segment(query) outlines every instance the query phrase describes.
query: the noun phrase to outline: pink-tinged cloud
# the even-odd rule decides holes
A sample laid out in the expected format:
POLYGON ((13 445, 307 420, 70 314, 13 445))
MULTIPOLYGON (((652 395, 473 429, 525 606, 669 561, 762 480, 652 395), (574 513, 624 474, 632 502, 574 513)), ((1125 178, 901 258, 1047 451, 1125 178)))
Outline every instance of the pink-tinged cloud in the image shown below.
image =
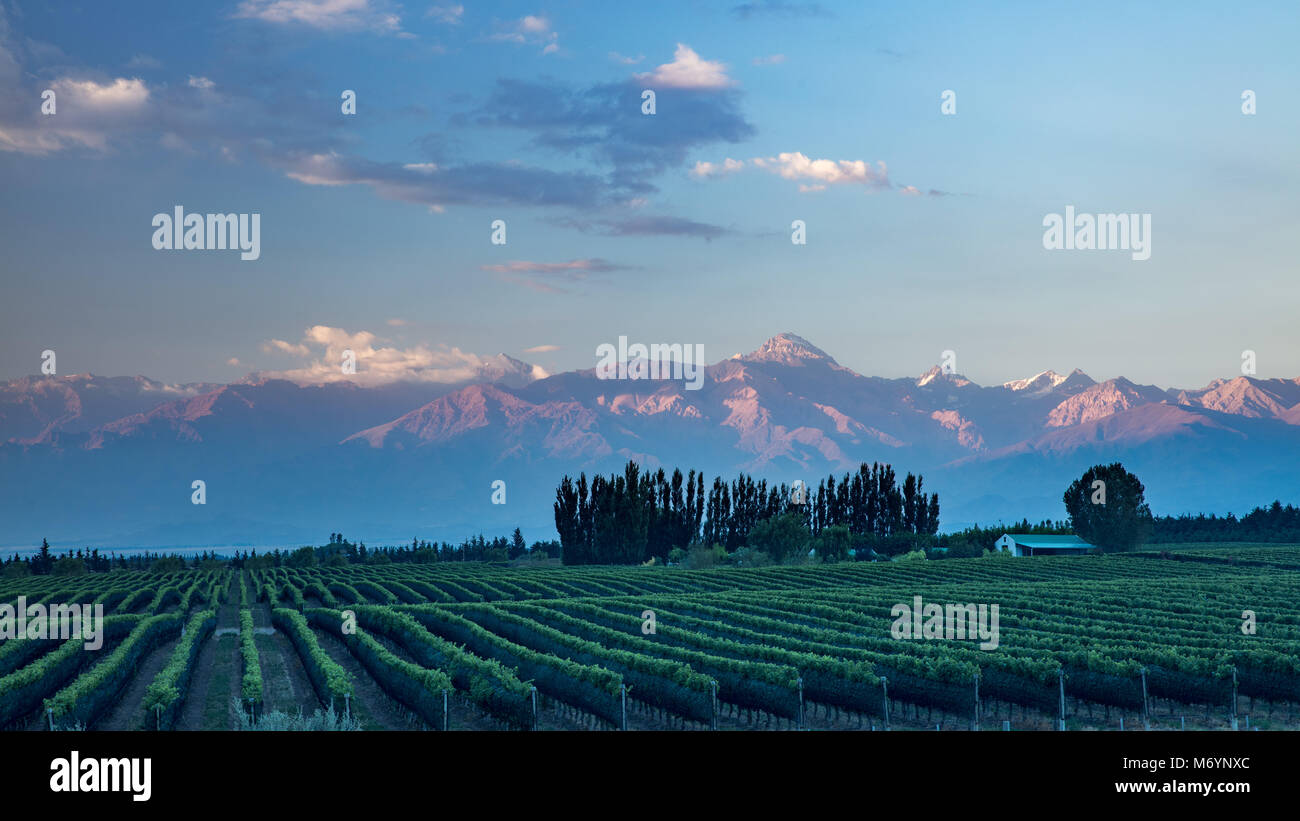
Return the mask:
POLYGON ((599 258, 584 258, 566 262, 550 263, 518 260, 500 264, 482 265, 482 270, 502 274, 505 280, 545 293, 567 293, 568 289, 559 286, 563 284, 574 284, 587 280, 590 275, 627 270, 629 266, 618 265, 599 258))
POLYGON ((400 16, 390 10, 384 0, 274 0, 241 0, 233 17, 283 25, 300 25, 330 31, 369 31, 402 35, 400 16))
POLYGON ((653 87, 691 89, 721 89, 734 85, 733 81, 727 76, 725 63, 702 59, 691 47, 678 42, 672 62, 660 65, 654 71, 636 75, 637 79, 653 87))
POLYGON ((259 373, 258 377, 287 379, 303 385, 350 381, 363 386, 374 386, 402 382, 425 382, 449 384, 496 378, 507 372, 531 379, 545 378, 549 374, 542 368, 501 355, 481 356, 444 345, 430 347, 422 344, 407 348, 399 348, 380 344, 375 334, 365 331, 352 333, 340 328, 318 325, 307 329, 300 344, 271 339, 264 347, 289 352, 309 361, 300 367, 259 373), (341 367, 346 351, 350 351, 355 360, 356 373, 344 374, 341 367))

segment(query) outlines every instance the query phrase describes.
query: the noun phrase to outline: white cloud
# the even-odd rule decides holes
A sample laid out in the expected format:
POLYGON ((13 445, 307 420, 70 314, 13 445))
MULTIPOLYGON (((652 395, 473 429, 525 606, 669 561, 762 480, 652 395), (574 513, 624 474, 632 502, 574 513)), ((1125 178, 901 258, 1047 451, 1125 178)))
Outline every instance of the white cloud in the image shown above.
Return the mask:
POLYGON ((95 109, 99 111, 132 111, 147 104, 150 92, 144 82, 138 78, 117 78, 110 83, 101 84, 91 80, 76 80, 66 77, 55 81, 52 86, 61 104, 65 97, 70 99, 73 105, 95 109))
POLYGON ((919 196, 922 192, 914 186, 908 185, 899 189, 900 194, 911 196, 919 196))
POLYGON ((544 344, 524 349, 524 353, 548 353, 560 350, 560 346, 551 344, 544 344))
POLYGON ((678 42, 672 62, 660 65, 652 72, 637 75, 638 79, 650 85, 663 88, 718 89, 733 85, 733 81, 726 75, 726 65, 717 61, 703 60, 691 47, 678 42))
POLYGON ((737 172, 744 168, 744 161, 727 158, 720 165, 705 161, 697 162, 690 172, 690 175, 699 178, 715 177, 737 172))
MULTIPOLYGON (((108 136, 113 129, 136 120, 147 111, 151 90, 138 78, 119 78, 103 83, 88 79, 76 79, 65 76, 49 83, 47 87, 54 91, 58 114, 52 117, 36 115, 37 107, 30 108, 31 115, 28 119, 0 123, 0 150, 39 155, 60 151, 76 146, 102 151, 108 151, 108 136)), ((4 49, 0 44, 0 57, 4 49)))
POLYGON ((633 65, 645 60, 644 55, 639 55, 635 58, 623 55, 615 51, 610 51, 608 54, 610 60, 626 65, 633 65))
POLYGON ((389 12, 380 1, 372 5, 370 0, 241 0, 234 17, 252 19, 279 24, 298 24, 324 30, 353 31, 365 30, 402 35, 399 15, 389 12))
POLYGON ((262 350, 266 352, 271 352, 278 351, 298 356, 308 356, 311 350, 305 345, 292 343, 277 339, 272 339, 262 344, 262 350))
POLYGON ((516 21, 513 21, 506 27, 490 36, 490 40, 524 44, 529 43, 543 46, 542 55, 559 52, 558 33, 554 31, 548 18, 538 15, 528 15, 516 21))
POLYGON ((240 360, 236 357, 231 357, 225 362, 229 366, 237 367, 241 365, 240 360))
MULTIPOLYGON (((348 381, 370 387, 398 382, 458 383, 479 379, 487 375, 498 374, 512 363, 502 356, 485 357, 443 345, 435 347, 420 345, 404 349, 377 344, 377 335, 364 331, 350 333, 344 329, 319 325, 308 328, 300 345, 273 340, 266 344, 279 348, 292 348, 295 354, 310 361, 298 368, 260 373, 261 377, 286 379, 302 384, 348 381), (352 351, 356 361, 356 374, 342 374, 341 365, 345 349, 352 351)), ((532 365, 530 373, 535 378, 544 378, 547 374, 543 369, 532 365)))
POLYGON ((389 318, 386 324, 392 327, 400 327, 404 326, 408 324, 407 320, 400 318, 389 318))
POLYGON ((775 54, 767 56, 754 58, 752 62, 754 66, 773 65, 783 64, 787 59, 784 54, 775 54))
POLYGON ((216 84, 207 77, 190 75, 188 78, 188 85, 193 88, 204 90, 212 89, 216 84))
POLYGON ((446 24, 455 25, 459 24, 462 20, 464 9, 463 5, 458 4, 456 5, 435 5, 430 8, 425 16, 446 24))
POLYGON ((785 152, 774 157, 756 158, 752 161, 756 167, 775 173, 788 180, 811 180, 805 190, 822 190, 826 185, 855 184, 885 188, 891 187, 885 162, 878 162, 875 170, 869 162, 858 160, 811 159, 800 152, 785 152))

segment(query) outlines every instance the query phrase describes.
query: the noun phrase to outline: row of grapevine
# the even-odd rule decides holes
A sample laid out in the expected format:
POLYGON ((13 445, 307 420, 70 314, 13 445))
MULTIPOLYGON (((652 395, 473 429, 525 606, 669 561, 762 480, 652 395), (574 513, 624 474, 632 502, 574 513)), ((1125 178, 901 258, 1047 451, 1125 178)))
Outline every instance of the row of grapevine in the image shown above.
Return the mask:
POLYGON ((172 729, 176 721, 194 669, 194 664, 204 642, 212 633, 217 621, 216 610, 211 609, 194 612, 186 623, 181 639, 173 650, 166 665, 155 677, 146 690, 144 704, 145 711, 154 717, 154 728, 160 730, 172 729))

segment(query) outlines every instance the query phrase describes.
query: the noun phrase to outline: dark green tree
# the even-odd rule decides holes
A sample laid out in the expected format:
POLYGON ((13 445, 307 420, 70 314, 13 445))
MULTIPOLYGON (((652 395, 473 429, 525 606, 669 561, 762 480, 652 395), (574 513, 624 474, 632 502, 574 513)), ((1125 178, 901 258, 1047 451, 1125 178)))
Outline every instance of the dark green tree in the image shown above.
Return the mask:
POLYGON ((1153 518, 1144 496, 1144 486, 1135 476, 1117 462, 1110 465, 1097 465, 1090 468, 1066 490, 1063 498, 1072 526, 1080 537, 1107 552, 1131 550, 1147 541, 1152 531, 1153 518))

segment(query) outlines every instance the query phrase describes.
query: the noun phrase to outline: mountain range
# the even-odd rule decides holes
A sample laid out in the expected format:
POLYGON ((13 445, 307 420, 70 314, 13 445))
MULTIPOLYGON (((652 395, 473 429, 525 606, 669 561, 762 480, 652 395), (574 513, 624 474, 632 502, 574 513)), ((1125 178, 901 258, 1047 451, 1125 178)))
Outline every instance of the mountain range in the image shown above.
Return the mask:
POLYGON ((803 338, 784 332, 753 351, 707 366, 701 390, 686 390, 682 380, 604 380, 593 369, 553 374, 501 354, 460 384, 400 383, 365 388, 347 380, 308 385, 257 374, 235 383, 167 385, 144 377, 36 376, 0 383, 1 544, 27 545, 48 536, 52 543, 113 547, 318 542, 331 531, 381 544, 419 538, 456 540, 481 531, 492 535, 521 525, 529 540, 554 537, 550 503, 563 473, 617 471, 630 458, 650 469, 694 468, 729 477, 741 470, 780 482, 811 481, 873 461, 890 461, 900 473, 923 472, 926 490, 940 493, 942 529, 1021 518, 1065 518, 1060 496, 1069 482, 1094 463, 1121 460, 1146 483, 1148 499, 1156 513, 1245 511, 1257 504, 1300 497, 1300 380, 1237 376, 1194 390, 1164 389, 1118 377, 1098 383, 1078 369, 1065 375, 1049 371, 987 387, 935 366, 915 379, 861 376, 803 338), (206 504, 191 505, 192 481, 205 481, 206 504), (492 505, 493 481, 505 481, 506 503, 492 505))

